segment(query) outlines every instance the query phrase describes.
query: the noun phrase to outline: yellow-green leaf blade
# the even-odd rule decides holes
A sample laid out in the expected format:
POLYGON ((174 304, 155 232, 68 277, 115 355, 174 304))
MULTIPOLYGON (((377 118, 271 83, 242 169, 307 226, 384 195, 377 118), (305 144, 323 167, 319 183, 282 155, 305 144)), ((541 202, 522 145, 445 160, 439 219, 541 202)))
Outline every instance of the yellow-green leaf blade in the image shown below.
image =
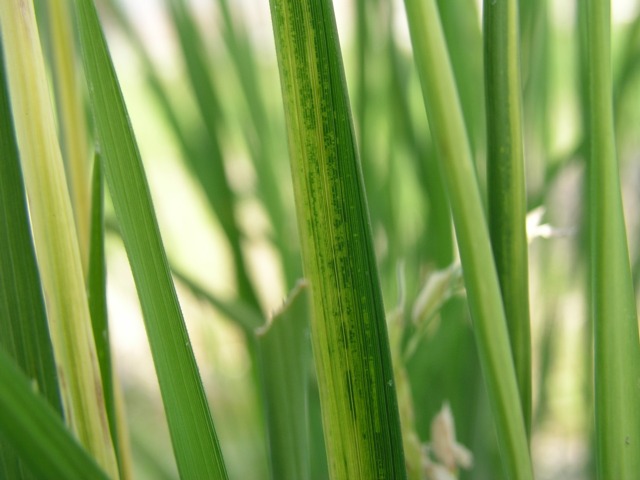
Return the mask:
POLYGON ((46 7, 51 57, 51 68, 57 107, 61 149, 66 169, 83 269, 85 276, 88 271, 90 216, 89 163, 90 153, 88 128, 85 116, 83 92, 80 87, 81 79, 77 71, 77 54, 73 26, 73 20, 70 14, 70 0, 60 0, 55 2, 47 2, 46 7))
POLYGON ((329 467, 332 478, 376 478, 401 479, 406 477, 397 403, 384 313, 359 160, 357 154, 345 80, 332 5, 329 0, 270 0, 271 9, 288 132, 293 181, 305 276, 311 284, 313 309, 312 326, 312 341, 317 370, 329 467))
MULTIPOLYGON (((0 347, 6 351, 48 401, 54 411, 62 418, 62 408, 57 381, 57 377, 40 280, 31 235, 28 211, 14 132, 5 80, 4 59, 0 47, 0 347)), ((0 442, 0 478, 25 479, 33 477, 22 465, 12 447, 3 438, 0 442)))
POLYGON ((0 17, 13 119, 28 199, 35 245, 56 362, 58 367, 65 418, 72 430, 105 470, 116 479, 118 473, 103 403, 101 382, 91 330, 90 317, 74 221, 56 132, 47 76, 32 1, 9 0, 0 2, 0 17))

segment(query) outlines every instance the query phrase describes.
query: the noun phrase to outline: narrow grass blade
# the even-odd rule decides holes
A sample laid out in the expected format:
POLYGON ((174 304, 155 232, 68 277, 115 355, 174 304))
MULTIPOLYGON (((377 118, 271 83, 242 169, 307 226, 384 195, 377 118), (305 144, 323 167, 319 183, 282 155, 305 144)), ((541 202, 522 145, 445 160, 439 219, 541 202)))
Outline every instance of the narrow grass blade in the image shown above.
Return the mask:
MULTIPOLYGON (((384 272, 394 270, 402 235, 399 225, 400 216, 395 214, 394 208, 397 197, 393 195, 391 185, 397 180, 398 162, 392 157, 395 152, 391 145, 392 123, 384 120, 384 108, 396 101, 394 96, 388 96, 389 91, 384 86, 384 73, 388 67, 384 55, 378 55, 378 39, 388 37, 384 24, 387 17, 392 9, 379 0, 354 0, 353 4, 355 47, 352 78, 354 85, 353 93, 354 119, 357 142, 371 219, 374 232, 379 232, 382 228, 388 240, 385 255, 380 259, 381 279, 390 278, 384 272)), ((383 293, 386 287, 383 282, 383 293)))
POLYGON ((50 48, 58 118, 60 145, 65 163, 81 258, 84 275, 88 274, 90 223, 90 209, 89 140, 80 78, 77 69, 77 57, 72 18, 70 12, 70 0, 60 0, 46 3, 47 20, 51 43, 50 48))
POLYGON ((310 461, 308 415, 308 366, 311 352, 308 336, 310 310, 309 305, 310 296, 308 284, 304 281, 299 283, 291 293, 285 304, 266 326, 257 331, 259 352, 260 352, 266 404, 272 478, 280 480, 308 480, 310 476, 310 461))
POLYGON ((532 479, 532 467, 524 423, 502 301, 478 184, 475 173, 468 139, 436 5, 434 0, 405 0, 413 48, 432 134, 437 147, 450 200, 470 309, 473 319, 480 360, 487 383, 506 474, 510 479, 532 479))
POLYGON ((615 144, 611 63, 610 2, 606 0, 588 0, 586 8, 588 57, 587 80, 590 117, 589 134, 590 141, 589 206, 592 301, 594 329, 596 439, 598 477, 603 479, 616 478, 632 478, 640 472, 640 360, 640 344, 636 306, 630 267, 615 144))
POLYGON ((107 480, 107 476, 72 436, 50 404, 34 392, 32 383, 14 364, 4 349, 0 347, 0 433, 4 439, 10 443, 37 476, 37 478, 55 480, 63 479, 68 480, 107 480))
POLYGON ((225 479, 227 475, 211 416, 169 270, 143 167, 120 89, 93 2, 89 0, 76 0, 74 4, 78 20, 84 65, 95 118, 97 135, 105 165, 105 176, 110 190, 141 303, 146 328, 162 395, 179 472, 184 479, 225 479))
MULTIPOLYGON (((31 235, 28 211, 14 132, 5 80, 3 54, 0 46, 0 335, 0 348, 4 348, 35 386, 37 390, 50 404, 52 411, 62 417, 62 408, 57 381, 57 377, 41 286, 31 235)), ((3 438, 0 442, 0 478, 15 479, 32 478, 22 466, 12 449, 3 438)))
POLYGON ((406 478, 398 411, 386 325, 360 165, 357 153, 333 9, 330 0, 270 0, 271 10, 288 133, 292 172, 305 275, 311 286, 313 307, 312 335, 331 478, 406 478))
POLYGON ((124 407, 123 403, 117 401, 116 380, 111 357, 107 307, 107 274, 106 270, 104 240, 105 236, 104 213, 104 194, 103 163, 100 155, 96 155, 93 168, 91 194, 92 198, 91 209, 91 222, 89 260, 87 286, 93 333, 104 391, 104 401, 107 414, 120 474, 122 479, 132 478, 130 453, 128 449, 128 439, 124 438, 127 433, 126 428, 122 428, 118 418, 126 414, 122 411, 124 407))
MULTIPOLYGON (((546 319, 545 318, 539 346, 540 365, 537 377, 538 391, 536 407, 532 414, 532 429, 544 422, 549 414, 551 394, 549 386, 549 378, 557 356, 553 346, 553 341, 557 336, 557 325, 555 316, 555 312, 550 309, 546 319)), ((590 391, 586 393, 590 394, 590 391)))
POLYGON ((426 177, 424 183, 430 208, 425 233, 426 237, 423 241, 426 260, 432 263, 437 268, 444 268, 454 261, 454 246, 450 204, 444 181, 441 163, 438 158, 439 154, 433 144, 429 142, 422 155, 416 157, 416 161, 424 164, 424 167, 420 173, 426 177))
POLYGON ((522 120, 522 102, 518 27, 519 21, 517 0, 508 0, 497 2, 486 0, 484 4, 484 44, 487 128, 487 184, 489 211, 489 231, 500 285, 526 429, 529 435, 531 430, 532 391, 531 368, 531 339, 529 313, 528 270, 528 246, 526 234, 526 193, 525 188, 522 120))
POLYGON ((268 124, 270 115, 267 110, 258 79, 259 68, 256 62, 255 53, 251 44, 251 39, 242 18, 233 12, 233 8, 238 8, 235 3, 229 4, 234 0, 216 0, 222 17, 222 29, 224 38, 236 69, 252 120, 255 128, 262 126, 269 128, 268 124))
POLYGON ((578 152, 582 154, 581 158, 585 163, 585 177, 583 183, 581 199, 584 205, 577 246, 587 266, 584 282, 585 290, 585 307, 587 322, 583 343, 585 353, 583 362, 584 378, 582 390, 587 400, 586 405, 589 409, 589 413, 595 413, 587 424, 587 432, 588 450, 585 471, 587 480, 593 480, 597 478, 597 458, 595 406, 596 401, 595 386, 595 350, 594 346, 595 328, 593 276, 594 272, 590 258, 593 247, 591 235, 592 227, 592 219, 590 203, 590 186, 593 173, 591 158, 591 142, 589 138, 592 120, 591 114, 589 86, 590 53, 588 29, 589 27, 588 2, 579 2, 576 7, 575 18, 577 26, 578 46, 578 94, 580 110, 580 124, 583 140, 578 152))
POLYGON ((93 168, 91 196, 91 218, 89 270, 87 285, 93 333, 103 386, 105 404, 107 411, 111 431, 115 445, 117 442, 115 423, 115 407, 111 358, 107 314, 106 281, 106 272, 104 242, 104 191, 101 155, 96 155, 93 168))
POLYGON ((33 233, 44 294, 52 341, 61 384, 62 399, 67 421, 79 439, 107 472, 116 479, 118 474, 102 397, 102 388, 91 330, 90 317, 75 228, 55 127, 46 74, 32 1, 8 0, 0 2, 0 18, 15 131, 20 153, 33 228, 33 233))

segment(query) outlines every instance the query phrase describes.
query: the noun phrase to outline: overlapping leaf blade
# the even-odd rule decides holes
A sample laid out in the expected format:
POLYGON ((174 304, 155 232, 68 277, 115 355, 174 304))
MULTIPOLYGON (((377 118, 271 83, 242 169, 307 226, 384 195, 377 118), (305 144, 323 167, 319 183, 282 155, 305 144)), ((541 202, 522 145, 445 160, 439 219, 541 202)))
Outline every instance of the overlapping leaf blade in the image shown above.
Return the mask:
POLYGON ((494 416, 505 470, 509 478, 532 479, 532 467, 507 330, 505 315, 477 178, 475 172, 468 138, 435 0, 405 0, 413 48, 432 134, 437 147, 450 200, 470 309, 473 319, 480 360, 483 369, 494 416))
POLYGON ((30 217, 53 347, 60 380, 60 391, 67 424, 100 465, 114 477, 119 476, 102 398, 102 387, 91 330, 91 324, 78 242, 56 130, 45 65, 32 1, 7 0, 0 3, 0 19, 14 127, 29 204, 30 217))
MULTIPOLYGON (((41 394, 49 403, 53 411, 62 417, 62 408, 57 381, 57 377, 41 286, 31 234, 28 211, 7 93, 4 71, 4 59, 0 45, 0 349, 4 349, 28 377, 32 379, 41 394)), ((0 440, 0 477, 16 479, 33 478, 22 465, 14 451, 5 440, 0 440)))
POLYGON ((38 478, 53 480, 63 479, 72 480, 107 480, 107 476, 96 464, 94 459, 79 445, 50 404, 33 391, 30 381, 14 364, 4 350, 0 348, 0 433, 21 456, 38 478))
POLYGON ((89 86, 99 145, 105 164, 105 174, 138 291, 148 336, 162 395, 179 471, 184 479, 226 479, 226 471, 202 384, 170 274, 142 163, 123 99, 93 2, 89 0, 76 0, 74 4, 79 26, 85 72, 89 86))
POLYGON ((493 252, 502 296, 526 429, 530 434, 532 401, 531 364, 531 341, 529 311, 528 246, 525 221, 526 205, 522 120, 522 103, 518 23, 518 2, 514 0, 493 3, 489 0, 484 5, 485 83, 486 87, 487 133, 487 169, 489 208, 489 227, 493 252))

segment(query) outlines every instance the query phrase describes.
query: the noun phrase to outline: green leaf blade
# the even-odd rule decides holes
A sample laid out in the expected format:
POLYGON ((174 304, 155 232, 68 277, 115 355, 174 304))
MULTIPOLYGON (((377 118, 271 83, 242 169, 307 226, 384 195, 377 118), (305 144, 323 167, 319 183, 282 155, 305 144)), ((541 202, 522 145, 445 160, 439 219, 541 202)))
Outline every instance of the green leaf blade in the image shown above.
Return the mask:
POLYGON ((119 420, 125 415, 124 408, 124 402, 119 402, 117 379, 112 360, 108 320, 107 297, 107 278, 105 248, 104 197, 103 161, 99 155, 95 155, 92 176, 91 195, 92 199, 91 206, 88 270, 87 286, 93 334, 103 387, 105 406, 119 470, 122 479, 128 479, 132 478, 130 453, 128 449, 129 442, 127 437, 128 433, 124 424, 119 420))
POLYGON ((333 9, 330 0, 312 1, 270 0, 271 9, 289 139, 289 147, 305 275, 311 286, 313 307, 312 339, 318 377, 327 450, 331 478, 406 478, 398 411, 386 326, 361 170, 357 153, 333 9))
POLYGON ((61 479, 72 480, 107 480, 107 475, 100 469, 92 458, 79 445, 48 403, 35 393, 27 377, 18 369, 4 350, 0 347, 0 432, 11 444, 28 464, 32 471, 37 474, 37 478, 53 480, 61 479))
POLYGON ((439 152, 439 157, 451 204, 470 310, 472 314, 480 361, 484 374, 495 420, 503 463, 508 479, 533 479, 532 465, 508 335, 504 310, 479 188, 463 117, 435 0, 405 0, 410 33, 430 127, 439 152))
POLYGON ((487 170, 489 209, 489 226, 492 246, 504 307, 526 429, 529 435, 531 430, 532 391, 531 368, 531 337, 529 313, 528 246, 526 231, 526 204, 522 120, 522 103, 518 24, 518 2, 514 0, 495 2, 484 2, 485 83, 486 87, 487 135, 487 170))
POLYGON ((590 158, 589 162, 590 244, 591 249, 592 309, 594 329, 596 448, 598 478, 634 478, 640 470, 640 347, 635 298, 631 274, 616 152, 613 112, 613 96, 611 72, 610 4, 609 0, 589 0, 586 5, 586 17, 588 54, 587 74, 589 117, 590 158))
POLYGON ((204 391, 170 274, 141 160, 119 86, 93 2, 89 0, 76 0, 75 5, 79 26, 84 65, 94 112, 99 143, 105 162, 105 174, 138 291, 150 345, 159 382, 179 471, 183 479, 227 479, 227 474, 204 391))
MULTIPOLYGON (((15 140, 5 79, 3 54, 0 46, 0 227, 0 306, 0 345, 33 382, 55 412, 62 418, 62 408, 53 353, 35 253, 31 236, 27 203, 19 161, 18 148, 15 140)), ((33 478, 22 465, 12 448, 3 439, 0 443, 0 478, 22 479, 33 478)))
POLYGON ((60 384, 65 419, 82 444, 90 451, 100 465, 114 477, 118 476, 115 458, 102 397, 102 387, 91 330, 91 325, 79 247, 57 135, 43 55, 32 1, 9 0, 0 2, 0 20, 13 120, 28 199, 34 241, 60 384))
POLYGON ((14 357, 29 377, 33 378, 37 381, 38 389, 58 413, 62 413, 54 359, 50 340, 45 308, 31 235, 25 192, 19 162, 17 146, 14 138, 7 94, 4 79, 4 60, 0 49, 0 223, 0 319, 0 341, 5 349, 14 357))

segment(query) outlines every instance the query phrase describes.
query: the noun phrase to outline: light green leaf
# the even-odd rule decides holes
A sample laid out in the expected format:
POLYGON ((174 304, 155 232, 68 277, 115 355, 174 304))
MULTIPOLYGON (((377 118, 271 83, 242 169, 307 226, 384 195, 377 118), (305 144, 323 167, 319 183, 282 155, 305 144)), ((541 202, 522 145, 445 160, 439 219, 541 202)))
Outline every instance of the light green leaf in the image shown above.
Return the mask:
POLYGON ((611 6, 609 0, 586 0, 586 18, 588 55, 587 72, 590 152, 589 165, 589 196, 590 252, 592 311, 594 328, 596 448, 598 479, 634 478, 640 470, 640 344, 635 297, 630 268, 615 142, 611 64, 610 13, 611 6))

